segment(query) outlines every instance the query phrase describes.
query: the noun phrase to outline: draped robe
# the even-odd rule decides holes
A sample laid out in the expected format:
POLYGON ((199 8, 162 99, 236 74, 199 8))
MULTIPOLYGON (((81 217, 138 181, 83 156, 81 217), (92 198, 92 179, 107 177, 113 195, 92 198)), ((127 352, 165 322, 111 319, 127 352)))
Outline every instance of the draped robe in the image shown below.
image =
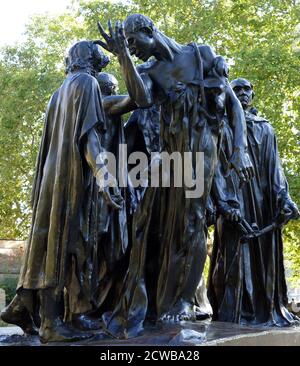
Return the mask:
MULTIPOLYGON (((126 276, 122 293, 119 302, 112 312, 104 313, 103 318, 107 331, 116 337, 134 337, 142 331, 145 318, 157 319, 174 307, 183 300, 193 305, 195 298, 196 286, 189 285, 200 280, 206 255, 206 231, 205 218, 206 202, 210 191, 213 174, 217 160, 217 152, 220 129, 218 123, 210 121, 199 109, 200 103, 200 92, 199 69, 195 68, 194 79, 187 83, 177 80, 168 93, 156 101, 160 108, 160 132, 161 150, 168 153, 179 152, 183 158, 185 152, 191 152, 192 170, 196 175, 196 152, 204 152, 204 194, 197 198, 187 198, 186 193, 189 189, 184 185, 178 188, 174 184, 174 169, 170 170, 171 182, 170 187, 162 188, 148 187, 133 217, 132 234, 132 247, 130 257, 129 269, 126 276)), ((197 53, 194 47, 195 57, 197 61, 197 53)))
MULTIPOLYGON (((94 228, 89 227, 89 231, 84 233, 84 226, 88 219, 83 207, 86 191, 94 189, 91 183, 93 179, 93 173, 88 165, 84 155, 84 146, 87 135, 93 127, 104 133, 106 126, 101 100, 101 94, 96 78, 82 71, 69 74, 60 88, 54 93, 47 108, 44 128, 38 156, 36 171, 32 192, 32 224, 21 271, 18 288, 33 289, 37 290, 49 288, 54 288, 60 291, 65 287, 71 264, 75 261, 79 283, 84 287, 83 283, 89 281, 81 271, 86 261, 86 253, 93 240, 94 228)), ((92 212, 88 212, 89 217, 92 212)))
MULTIPOLYGON (((220 215, 216 224, 208 287, 208 296, 214 311, 214 320, 234 322, 244 324, 259 324, 283 326, 294 323, 294 316, 287 309, 287 290, 284 271, 282 231, 277 229, 241 244, 241 233, 237 228, 236 224, 228 222, 220 215)), ((272 224, 284 202, 291 199, 288 193, 288 185, 279 158, 277 143, 274 130, 268 121, 251 113, 246 111, 247 135, 249 156, 255 169, 255 177, 239 190, 239 182, 235 172, 228 169, 228 161, 232 153, 233 145, 233 133, 227 121, 224 126, 224 133, 219 163, 216 172, 212 191, 212 195, 217 207, 221 208, 226 203, 232 207, 240 209, 242 217, 250 224, 256 223, 260 229, 272 224)))

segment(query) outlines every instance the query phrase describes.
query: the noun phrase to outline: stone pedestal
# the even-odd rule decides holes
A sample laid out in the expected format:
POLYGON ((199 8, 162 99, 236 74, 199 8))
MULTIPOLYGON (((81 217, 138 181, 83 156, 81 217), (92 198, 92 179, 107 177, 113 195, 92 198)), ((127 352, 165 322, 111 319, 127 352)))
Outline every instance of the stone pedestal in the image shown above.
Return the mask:
MULTIPOLYGON (((228 323, 203 321, 197 322, 183 322, 180 324, 164 324, 159 326, 147 327, 142 335, 138 337, 126 340, 118 340, 110 338, 101 331, 95 333, 94 337, 84 341, 71 343, 66 345, 95 346, 197 346, 300 346, 300 327, 280 328, 240 326, 236 324, 228 323)), ((0 328, 0 346, 41 346, 38 336, 33 336, 27 337, 23 336, 20 328, 16 327, 12 328, 0 328)), ((63 346, 67 343, 49 343, 47 345, 63 346)))

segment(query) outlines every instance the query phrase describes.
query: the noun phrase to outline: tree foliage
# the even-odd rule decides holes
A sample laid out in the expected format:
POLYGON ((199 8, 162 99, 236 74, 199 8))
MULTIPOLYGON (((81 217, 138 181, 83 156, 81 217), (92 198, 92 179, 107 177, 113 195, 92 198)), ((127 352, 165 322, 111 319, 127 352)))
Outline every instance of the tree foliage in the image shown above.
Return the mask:
MULTIPOLYGON (((194 41, 211 45, 217 53, 223 55, 230 65, 230 78, 241 77, 248 78, 253 83, 256 95, 254 101, 260 113, 268 118, 276 130, 283 165, 289 181, 291 196, 300 205, 300 51, 299 36, 300 2, 291 0, 154 0, 111 1, 91 0, 82 1, 76 0, 70 9, 59 17, 37 16, 33 17, 27 26, 24 42, 2 49, 0 55, 0 222, 0 238, 27 238, 30 222, 30 211, 29 200, 35 161, 43 124, 44 112, 50 96, 60 84, 64 77, 64 58, 67 49, 77 40, 100 38, 96 27, 99 19, 104 25, 109 20, 124 19, 129 13, 140 12, 151 17, 161 30, 181 43, 188 43, 194 41)), ((298 271, 300 278, 300 224, 296 222, 289 224, 285 230, 285 255, 298 271)), ((107 71, 114 73, 121 82, 121 90, 126 91, 116 59, 113 57, 107 71)))

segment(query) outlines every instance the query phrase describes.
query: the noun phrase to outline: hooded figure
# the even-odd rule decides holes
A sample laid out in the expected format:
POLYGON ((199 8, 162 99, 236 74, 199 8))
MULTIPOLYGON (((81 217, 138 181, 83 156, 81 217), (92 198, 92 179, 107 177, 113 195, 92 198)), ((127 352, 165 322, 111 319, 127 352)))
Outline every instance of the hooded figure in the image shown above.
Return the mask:
MULTIPOLYGON (((2 319, 7 322, 16 324, 22 327, 24 331, 34 332, 31 316, 33 311, 34 297, 39 290, 41 323, 40 332, 41 341, 70 341, 87 337, 64 324, 61 318, 64 312, 60 308, 64 289, 78 287, 76 307, 80 313, 90 309, 89 257, 90 249, 94 244, 97 218, 97 211, 86 203, 87 194, 97 189, 93 183, 100 167, 96 163, 96 159, 101 150, 101 136, 107 129, 101 99, 101 93, 96 79, 92 76, 106 66, 109 60, 93 42, 82 41, 77 43, 70 49, 67 61, 67 77, 61 86, 51 97, 46 113, 45 123, 38 158, 32 193, 32 224, 29 239, 27 244, 16 295, 14 299, 2 313, 2 319)), ((105 198, 114 205, 107 187, 103 192, 105 198)))
POLYGON ((213 183, 213 198, 220 216, 216 223, 211 266, 210 270, 208 295, 213 308, 214 320, 233 322, 243 324, 275 326, 285 326, 295 324, 296 317, 287 310, 287 294, 283 258, 283 245, 281 228, 290 219, 300 217, 297 207, 289 195, 288 186, 280 161, 275 133, 273 128, 265 118, 257 116, 251 104, 254 93, 252 85, 248 80, 242 79, 233 80, 231 85, 244 110, 247 126, 247 135, 249 154, 256 173, 253 179, 241 188, 235 173, 229 170, 228 161, 233 151, 233 133, 229 122, 225 118, 222 146, 220 153, 220 159, 213 183), (258 231, 266 228, 271 228, 263 232, 258 231))

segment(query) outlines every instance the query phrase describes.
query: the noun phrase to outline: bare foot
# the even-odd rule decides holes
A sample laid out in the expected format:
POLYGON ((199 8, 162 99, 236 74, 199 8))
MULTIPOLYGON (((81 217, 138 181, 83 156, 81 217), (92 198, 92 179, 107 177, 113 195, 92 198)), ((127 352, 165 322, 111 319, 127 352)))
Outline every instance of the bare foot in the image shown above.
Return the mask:
POLYGON ((164 322, 171 322, 190 321, 196 321, 196 315, 194 309, 194 305, 182 299, 180 299, 174 306, 172 309, 165 313, 160 317, 159 321, 164 322))
POLYGON ((74 342, 84 340, 93 337, 93 334, 91 333, 77 331, 70 326, 64 323, 60 320, 55 320, 51 326, 41 326, 39 333, 41 343, 56 342, 74 342))

